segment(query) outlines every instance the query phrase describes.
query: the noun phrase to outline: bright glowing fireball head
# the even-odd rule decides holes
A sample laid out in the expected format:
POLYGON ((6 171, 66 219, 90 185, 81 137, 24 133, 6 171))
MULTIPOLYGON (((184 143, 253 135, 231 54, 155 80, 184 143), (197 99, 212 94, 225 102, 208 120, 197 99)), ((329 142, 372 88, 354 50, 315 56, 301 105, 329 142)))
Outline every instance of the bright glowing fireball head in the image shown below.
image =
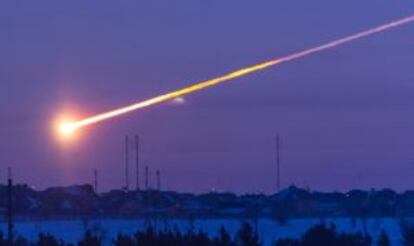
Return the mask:
POLYGON ((61 135, 66 135, 64 136, 71 135, 72 135, 76 129, 76 126, 71 122, 62 122, 58 127, 60 128, 58 129, 61 135))
POLYGON ((78 127, 76 126, 75 122, 72 117, 66 115, 58 118, 55 123, 54 126, 56 134, 61 140, 69 140, 73 139, 76 135, 78 127))

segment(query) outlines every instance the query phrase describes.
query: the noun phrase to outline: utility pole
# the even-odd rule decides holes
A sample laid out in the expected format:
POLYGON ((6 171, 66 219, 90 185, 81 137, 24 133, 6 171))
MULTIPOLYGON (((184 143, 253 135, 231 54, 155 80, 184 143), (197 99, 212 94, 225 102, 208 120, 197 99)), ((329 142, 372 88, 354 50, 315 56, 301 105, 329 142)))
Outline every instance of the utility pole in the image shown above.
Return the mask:
POLYGON ((145 189, 148 190, 149 186, 148 182, 149 180, 148 181, 149 171, 149 167, 147 166, 145 166, 145 189))
POLYGON ((9 166, 8 171, 8 190, 7 188, 8 194, 8 203, 7 210, 8 238, 8 244, 11 246, 13 245, 13 216, 12 218, 13 214, 12 191, 13 186, 11 169, 9 166))
POLYGON ((139 136, 137 135, 135 135, 135 139, 136 155, 136 189, 137 191, 140 190, 139 177, 139 136))
POLYGON ((129 189, 129 153, 128 148, 129 150, 129 143, 128 136, 126 136, 125 139, 125 188, 127 192, 129 189))
POLYGON ((280 174, 280 139, 278 134, 276 137, 276 157, 277 173, 277 192, 280 192, 281 179, 280 174))
POLYGON ((94 190, 97 195, 98 192, 98 170, 96 169, 94 169, 94 190))
POLYGON ((158 169, 156 172, 156 178, 157 190, 160 191, 161 189, 161 181, 160 172, 158 169))

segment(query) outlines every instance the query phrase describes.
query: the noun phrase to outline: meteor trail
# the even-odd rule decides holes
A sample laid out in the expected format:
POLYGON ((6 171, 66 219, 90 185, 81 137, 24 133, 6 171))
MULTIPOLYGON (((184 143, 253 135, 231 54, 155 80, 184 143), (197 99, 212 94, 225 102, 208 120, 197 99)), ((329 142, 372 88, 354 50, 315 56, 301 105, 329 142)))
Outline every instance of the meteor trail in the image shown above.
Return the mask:
POLYGON ((80 128, 96 123, 142 108, 157 104, 163 102, 194 92, 219 84, 226 81, 240 77, 282 63, 294 60, 345 44, 374 34, 383 32, 396 27, 413 22, 414 22, 414 15, 401 19, 361 32, 312 48, 283 57, 265 62, 241 69, 232 72, 219 77, 197 83, 193 85, 158 96, 120 108, 76 121, 71 121, 60 123, 58 126, 59 133, 63 136, 67 136, 80 128))

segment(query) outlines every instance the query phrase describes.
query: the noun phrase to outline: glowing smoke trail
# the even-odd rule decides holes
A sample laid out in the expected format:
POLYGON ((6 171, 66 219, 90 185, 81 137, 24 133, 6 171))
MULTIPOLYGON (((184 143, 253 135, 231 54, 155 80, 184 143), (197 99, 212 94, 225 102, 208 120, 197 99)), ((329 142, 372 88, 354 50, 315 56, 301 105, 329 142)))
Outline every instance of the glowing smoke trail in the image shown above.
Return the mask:
POLYGON ((221 83, 239 77, 273 66, 277 64, 301 58, 318 52, 336 47, 352 41, 378 33, 409 23, 414 22, 414 15, 413 15, 384 25, 351 35, 341 39, 336 40, 320 46, 289 55, 281 58, 272 60, 235 71, 220 77, 201 82, 179 90, 174 91, 140 102, 124 107, 100 114, 77 121, 60 123, 58 131, 59 130, 61 134, 66 135, 71 133, 77 129, 86 126, 142 108, 146 107, 166 101, 221 83))

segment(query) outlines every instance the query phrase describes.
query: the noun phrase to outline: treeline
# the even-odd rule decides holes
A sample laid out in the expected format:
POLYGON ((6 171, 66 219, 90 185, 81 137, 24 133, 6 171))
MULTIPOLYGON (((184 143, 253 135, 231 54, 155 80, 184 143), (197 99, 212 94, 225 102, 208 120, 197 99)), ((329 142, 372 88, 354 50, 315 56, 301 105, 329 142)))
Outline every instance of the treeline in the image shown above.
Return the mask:
MULTIPOLYGON (((166 191, 148 190, 135 190, 131 191, 117 190, 96 194, 91 185, 78 185, 66 187, 53 187, 42 191, 34 190, 27 185, 14 185, 13 190, 14 217, 24 219, 53 219, 93 217, 94 218, 143 218, 151 216, 166 218, 186 218, 190 217, 209 218, 228 218, 253 219, 253 217, 268 218, 273 218, 283 222, 293 218, 307 218, 312 217, 319 218, 350 217, 355 219, 373 217, 392 217, 405 218, 414 217, 414 191, 406 191, 401 194, 389 189, 364 191, 360 190, 352 190, 346 193, 336 192, 318 192, 291 186, 273 195, 255 194, 238 195, 231 193, 220 193, 214 192, 203 194, 190 194, 166 191)), ((0 215, 6 215, 8 201, 7 196, 7 186, 0 185, 0 215)))
MULTIPOLYGON (((159 230, 149 227, 143 231, 138 231, 133 235, 118 234, 116 238, 112 240, 111 245, 116 246, 263 246, 262 242, 252 226, 245 222, 233 238, 224 227, 220 228, 217 237, 210 237, 203 231, 196 231, 191 229, 183 233, 177 229, 159 230)), ((300 239, 290 238, 280 239, 272 244, 274 246, 375 246, 390 246, 391 242, 386 232, 382 231, 377 239, 373 239, 368 235, 360 233, 342 233, 337 231, 334 225, 328 226, 321 224, 310 228, 300 239)), ((104 245, 104 239, 89 230, 86 230, 82 238, 76 244, 66 243, 49 234, 39 234, 36 240, 32 242, 20 237, 15 239, 11 246, 100 246, 104 245)), ((402 237, 401 244, 404 246, 414 246, 414 227, 409 225, 402 225, 402 237)), ((0 246, 10 246, 9 243, 0 232, 0 246)))

